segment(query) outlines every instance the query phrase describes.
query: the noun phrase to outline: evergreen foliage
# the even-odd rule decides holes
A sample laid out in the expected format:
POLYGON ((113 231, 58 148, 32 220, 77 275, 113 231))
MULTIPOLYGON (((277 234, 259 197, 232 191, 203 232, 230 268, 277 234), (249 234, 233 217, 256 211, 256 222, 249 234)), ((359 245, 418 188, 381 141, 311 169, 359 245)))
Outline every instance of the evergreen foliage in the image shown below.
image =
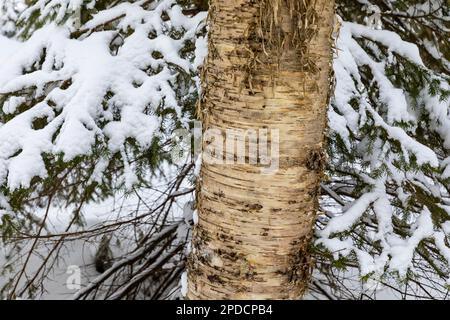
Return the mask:
MULTIPOLYGON (((84 231, 83 207, 123 194, 127 195, 152 188, 155 177, 165 177, 173 144, 171 137, 175 129, 190 127, 199 93, 199 69, 206 53, 206 1, 172 0, 107 1, 103 0, 28 0, 25 5, 20 1, 0 0, 0 241, 9 244, 26 231, 41 232, 45 221, 35 215, 54 205, 72 213, 68 232, 74 224, 84 231), (1 43, 7 41, 14 53, 2 48, 1 43)), ((323 286, 335 297, 362 298, 344 287, 355 280, 367 286, 382 283, 402 293, 425 298, 447 297, 450 271, 450 44, 450 6, 448 0, 338 0, 337 19, 334 68, 336 79, 334 95, 329 108, 328 176, 322 185, 321 214, 318 218, 315 251, 317 271, 311 288, 323 295, 323 286), (347 278, 357 267, 359 276, 347 278)), ((150 206, 140 197, 137 212, 146 204, 148 212, 133 219, 115 222, 136 231, 136 239, 115 236, 114 240, 128 243, 131 249, 117 262, 118 267, 78 294, 78 298, 96 298, 98 288, 112 279, 119 283, 117 292, 106 292, 105 296, 118 298, 143 297, 160 298, 178 286, 178 280, 184 268, 184 255, 188 250, 189 226, 193 220, 192 203, 186 203, 183 222, 169 220, 178 196, 192 195, 192 184, 194 165, 190 163, 181 168, 161 197, 150 206), (144 287, 132 280, 143 275, 144 287), (163 270, 162 266, 169 261, 173 266, 163 270)), ((22 274, 14 274, 0 293, 13 298, 22 274)), ((21 260, 10 254, 1 271, 6 279, 21 260)), ((89 236, 98 237, 117 230, 115 223, 95 229, 89 236)), ((19 293, 37 296, 37 278, 30 280, 19 293)), ((24 253, 30 246, 15 243, 13 251, 24 253)), ((61 239, 85 235, 65 234, 61 239)), ((59 243, 52 252, 59 252, 59 243)))
POLYGON ((336 89, 329 113, 330 125, 329 154, 329 180, 326 184, 328 192, 322 205, 328 215, 321 218, 318 243, 328 249, 329 256, 319 249, 319 260, 339 264, 345 257, 347 267, 357 262, 363 280, 373 279, 389 282, 392 278, 403 281, 418 282, 438 297, 445 297, 450 263, 450 250, 448 238, 450 234, 449 179, 450 133, 449 98, 450 88, 448 62, 450 51, 448 39, 450 9, 447 1, 344 1, 339 1, 338 12, 343 21, 336 47, 334 67, 336 75, 336 89), (330 194, 333 200, 328 202, 330 194))

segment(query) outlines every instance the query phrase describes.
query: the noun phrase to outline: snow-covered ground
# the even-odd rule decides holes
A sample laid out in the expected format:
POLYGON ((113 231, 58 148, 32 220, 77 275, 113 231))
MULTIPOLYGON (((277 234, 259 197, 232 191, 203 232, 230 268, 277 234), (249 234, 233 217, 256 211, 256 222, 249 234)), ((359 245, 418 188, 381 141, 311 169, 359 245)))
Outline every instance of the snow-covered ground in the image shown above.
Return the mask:
MULTIPOLYGON (((73 284, 77 284, 78 280, 70 276, 76 276, 79 267, 81 279, 79 284, 83 287, 93 278, 99 275, 94 266, 94 259, 98 246, 98 242, 87 241, 84 239, 74 239, 76 240, 66 241, 58 255, 57 263, 51 270, 44 282, 45 292, 39 293, 38 297, 42 299, 70 299, 77 290, 73 284)), ((95 226, 103 224, 107 221, 111 221, 117 219, 119 212, 127 212, 135 209, 136 199, 128 198, 118 202, 111 199, 103 203, 89 206, 84 215, 85 225, 84 229, 88 229, 95 226)), ((49 211, 47 221, 48 233, 57 234, 64 232, 67 226, 70 222, 71 214, 70 208, 65 209, 53 208, 49 211)), ((36 253, 32 255, 25 273, 31 275, 42 264, 42 257, 47 255, 51 246, 51 241, 47 246, 40 246, 36 249, 36 253)), ((9 248, 2 247, 0 250, 0 266, 3 266, 5 262, 5 254, 7 254, 9 248)), ((122 248, 115 247, 112 248, 118 256, 122 248)), ((20 264, 15 264, 15 273, 21 268, 20 264)), ((39 217, 43 217, 44 210, 35 214, 39 217)), ((0 277, 0 287, 4 284, 5 278, 0 277)), ((31 246, 33 240, 28 240, 27 247, 31 246)), ((21 251, 26 254, 29 249, 25 248, 21 251)), ((27 256, 23 255, 22 261, 27 256)))

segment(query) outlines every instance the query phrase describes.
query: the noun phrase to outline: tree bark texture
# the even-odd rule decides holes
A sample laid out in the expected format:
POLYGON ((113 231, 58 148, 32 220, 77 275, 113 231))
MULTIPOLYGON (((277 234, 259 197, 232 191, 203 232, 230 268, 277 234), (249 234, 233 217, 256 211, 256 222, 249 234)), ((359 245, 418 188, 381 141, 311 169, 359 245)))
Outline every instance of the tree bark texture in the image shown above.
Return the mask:
MULTIPOLYGON (((334 15, 334 0, 211 0, 209 15, 209 52, 203 72, 203 96, 198 111, 203 123, 203 130, 216 129, 223 131, 232 128, 247 130, 279 129, 279 155, 275 155, 280 168, 271 174, 262 174, 262 164, 215 164, 203 161, 198 186, 198 205, 199 222, 194 228, 191 252, 188 263, 188 299, 299 299, 307 289, 311 268, 309 248, 318 207, 319 187, 323 172, 327 106, 330 90, 332 51, 331 37, 334 15)), ((244 139, 248 149, 256 141, 244 139)), ((204 138, 203 150, 212 142, 204 138)), ((268 144, 274 143, 269 135, 268 144)))

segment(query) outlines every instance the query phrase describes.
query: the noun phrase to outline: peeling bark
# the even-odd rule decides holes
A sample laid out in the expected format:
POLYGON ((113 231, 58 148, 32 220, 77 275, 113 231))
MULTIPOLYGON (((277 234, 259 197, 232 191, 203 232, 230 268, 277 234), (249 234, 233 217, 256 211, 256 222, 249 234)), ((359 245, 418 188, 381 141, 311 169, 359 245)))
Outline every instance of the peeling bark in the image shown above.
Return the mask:
MULTIPOLYGON (((270 175, 261 174, 261 164, 219 164, 203 163, 198 186, 198 203, 199 221, 193 232, 192 252, 188 262, 188 299, 299 299, 306 290, 311 267, 309 248, 318 204, 319 186, 322 175, 324 159, 323 155, 328 93, 330 85, 332 51, 331 33, 333 28, 334 0, 307 0, 303 1, 285 0, 211 0, 209 20, 209 53, 203 73, 204 96, 198 109, 205 130, 213 128, 223 131, 230 128, 257 130, 264 129, 279 129, 279 170, 270 175)), ((247 148, 251 148, 251 139, 246 139, 247 148)), ((204 150, 208 142, 203 141, 204 150)))

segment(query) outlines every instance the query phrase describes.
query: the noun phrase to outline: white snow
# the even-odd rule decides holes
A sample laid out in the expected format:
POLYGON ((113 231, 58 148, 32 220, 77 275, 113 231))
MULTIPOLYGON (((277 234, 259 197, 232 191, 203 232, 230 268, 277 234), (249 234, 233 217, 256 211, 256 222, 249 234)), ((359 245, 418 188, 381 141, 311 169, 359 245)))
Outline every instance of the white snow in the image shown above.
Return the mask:
MULTIPOLYGON (((355 23, 343 22, 337 42, 337 53, 333 64, 336 78, 335 95, 328 113, 331 135, 338 135, 344 142, 349 152, 357 152, 357 157, 366 162, 366 168, 358 163, 352 164, 355 169, 346 168, 366 183, 368 187, 339 211, 325 219, 325 227, 317 232, 319 238, 317 242, 333 253, 335 258, 353 253, 358 257, 360 275, 370 274, 373 279, 382 276, 387 271, 397 271, 403 278, 412 266, 412 260, 419 244, 424 240, 434 240, 437 248, 450 265, 450 249, 444 240, 450 232, 449 222, 435 226, 429 209, 425 206, 416 213, 411 211, 407 224, 413 224, 410 234, 400 237, 394 229, 393 218, 404 218, 392 203, 396 196, 405 208, 409 206, 410 197, 415 195, 404 186, 413 185, 438 198, 447 193, 437 178, 425 174, 419 170, 405 170, 396 163, 402 155, 402 161, 410 162, 413 154, 418 165, 422 166, 427 164, 436 169, 442 169, 441 179, 450 178, 450 157, 442 159, 440 151, 435 152, 431 144, 419 142, 413 134, 418 125, 419 112, 411 107, 412 100, 408 92, 395 86, 386 75, 386 66, 394 61, 393 54, 403 57, 421 69, 428 72, 420 56, 418 47, 401 39, 397 34, 382 29, 379 13, 379 8, 371 7, 372 17, 367 22, 368 26, 359 25, 355 23), (355 242, 351 236, 342 236, 341 233, 351 230, 356 224, 367 225, 365 236, 371 241, 379 241, 380 253, 368 252, 365 247, 355 242), (356 40, 361 38, 368 39, 387 48, 387 55, 385 59, 377 60, 356 40), (374 133, 383 132, 388 137, 374 137, 369 144, 369 138, 361 134, 361 129, 368 124, 369 118, 374 133), (363 83, 360 70, 363 66, 370 69, 373 76, 371 83, 363 83), (378 90, 377 102, 374 106, 367 86, 375 86, 378 90), (379 176, 372 178, 371 173, 383 166, 388 169, 379 176), (392 140, 400 146, 400 152, 392 152, 392 140), (387 190, 395 185, 395 191, 387 190), (370 226, 375 226, 373 232, 370 226)), ((450 149, 450 121, 448 101, 444 101, 438 96, 431 96, 427 84, 420 93, 416 101, 419 107, 428 112, 432 129, 443 139, 445 149, 450 149)), ((448 91, 448 83, 441 81, 441 88, 448 91)), ((371 48, 380 54, 376 46, 369 44, 371 48)), ((444 210, 448 210, 439 204, 444 210)))
MULTIPOLYGON (((134 27, 134 33, 125 39, 117 52, 111 52, 110 44, 116 40, 117 33, 112 31, 96 32, 79 40, 69 38, 69 28, 50 24, 33 33, 31 38, 22 45, 0 37, 0 41, 8 44, 5 50, 0 50, 0 55, 7 63, 0 64, 0 94, 12 95, 2 109, 7 113, 13 113, 24 99, 14 94, 20 90, 36 87, 35 98, 44 96, 43 101, 32 106, 6 123, 0 124, 0 185, 4 184, 7 176, 7 185, 11 190, 28 187, 33 176, 45 177, 47 173, 42 158, 42 153, 63 154, 65 162, 82 155, 89 155, 96 140, 106 144, 112 153, 121 152, 126 170, 125 181, 129 189, 136 181, 123 148, 126 139, 133 138, 141 148, 148 148, 162 124, 162 119, 153 111, 161 105, 175 110, 182 120, 182 112, 172 85, 178 72, 168 65, 175 65, 187 72, 197 69, 200 59, 193 64, 188 60, 180 57, 179 52, 186 40, 195 40, 196 29, 205 17, 203 13, 190 18, 184 16, 172 0, 156 2, 152 10, 144 10, 138 3, 123 3, 94 17, 84 28, 90 28, 116 16, 125 15, 121 21, 121 28, 134 27), (174 39, 167 35, 171 23, 187 31, 181 39, 174 39), (36 119, 45 119, 48 124, 38 131, 31 126, 36 119), (41 68, 31 71, 31 65, 40 60, 45 48, 45 57, 41 68), (163 10, 173 15, 174 21, 164 22, 160 16, 163 10), (154 59, 151 52, 159 52, 163 58, 154 59), (160 68, 159 72, 152 74, 145 72, 148 68, 155 70, 160 68), (147 35, 152 29, 157 38, 150 39, 147 35), (65 82, 70 84, 65 90, 57 85, 65 82), (112 96, 105 106, 104 101, 107 94, 112 96), (30 69, 28 73, 22 74, 22 69, 30 69)), ((78 1, 39 2, 44 15, 57 4, 61 4, 60 11, 77 9, 82 2, 78 1)), ((199 40, 198 53, 205 54, 205 38, 199 40)), ((32 7, 22 15, 28 16, 36 7, 32 7)))
POLYGON ((187 295, 188 291, 188 283, 187 272, 183 272, 182 276, 181 277, 181 293, 184 298, 187 295))

